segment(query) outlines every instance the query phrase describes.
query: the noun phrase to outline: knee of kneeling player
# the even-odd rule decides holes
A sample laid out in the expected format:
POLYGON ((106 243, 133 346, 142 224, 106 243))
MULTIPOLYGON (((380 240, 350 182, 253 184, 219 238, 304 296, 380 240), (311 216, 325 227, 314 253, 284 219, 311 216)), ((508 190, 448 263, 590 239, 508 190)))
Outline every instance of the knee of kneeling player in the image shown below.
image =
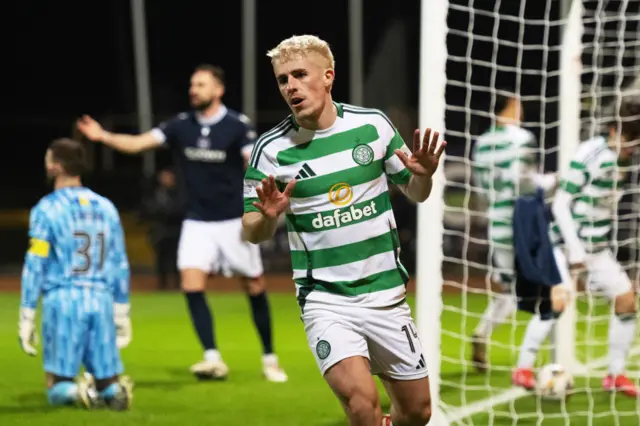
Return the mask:
POLYGON ((634 316, 637 310, 637 306, 636 299, 634 292, 631 291, 618 296, 617 296, 615 300, 615 312, 617 316, 625 315, 629 315, 634 316))
POLYGON ((72 381, 61 381, 56 383, 49 387, 46 392, 49 404, 56 406, 68 405, 73 403, 77 397, 77 385, 72 381))

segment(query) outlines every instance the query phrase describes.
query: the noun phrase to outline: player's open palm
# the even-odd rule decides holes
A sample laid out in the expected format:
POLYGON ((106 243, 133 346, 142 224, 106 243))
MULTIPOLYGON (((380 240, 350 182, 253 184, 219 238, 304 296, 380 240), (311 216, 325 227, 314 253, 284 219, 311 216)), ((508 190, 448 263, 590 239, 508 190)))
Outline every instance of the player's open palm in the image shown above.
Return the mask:
POLYGON ((288 208, 290 198, 296 183, 295 179, 289 182, 284 189, 284 191, 280 191, 273 176, 270 176, 262 180, 262 186, 255 188, 260 202, 254 202, 253 205, 261 211, 267 218, 275 219, 288 208))
POLYGON ((438 166, 440 158, 447 144, 445 140, 438 146, 439 133, 435 131, 431 138, 432 129, 426 128, 422 144, 420 138, 420 130, 416 129, 413 136, 412 153, 407 153, 399 149, 395 151, 396 154, 407 168, 415 175, 422 176, 431 176, 436 170, 438 166))
POLYGON ((76 123, 77 129, 85 135, 89 139, 93 141, 100 141, 104 133, 104 129, 102 127, 98 122, 88 115, 85 115, 78 119, 76 123))

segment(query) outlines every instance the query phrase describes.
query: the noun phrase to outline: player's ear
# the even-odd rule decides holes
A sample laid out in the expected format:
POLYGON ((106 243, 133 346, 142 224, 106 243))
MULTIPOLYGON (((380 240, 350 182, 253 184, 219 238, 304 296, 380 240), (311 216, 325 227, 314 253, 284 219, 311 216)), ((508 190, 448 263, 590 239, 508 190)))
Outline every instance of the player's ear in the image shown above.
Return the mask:
POLYGON ((325 87, 329 88, 332 87, 335 77, 335 71, 332 69, 326 69, 324 73, 324 77, 325 87))

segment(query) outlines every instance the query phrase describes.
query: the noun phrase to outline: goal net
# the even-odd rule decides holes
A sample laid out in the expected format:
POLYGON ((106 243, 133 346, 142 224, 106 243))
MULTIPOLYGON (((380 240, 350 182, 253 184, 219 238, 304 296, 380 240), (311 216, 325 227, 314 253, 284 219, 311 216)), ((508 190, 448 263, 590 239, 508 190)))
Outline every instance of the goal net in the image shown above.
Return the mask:
MULTIPOLYGON (((563 172, 579 142, 600 135, 611 120, 619 119, 616 112, 624 95, 640 93, 640 2, 599 0, 579 2, 548 0, 423 0, 422 6, 430 11, 422 15, 420 128, 437 127, 441 123, 446 128, 447 152, 431 200, 420 208, 418 230, 418 289, 416 315, 433 366, 431 376, 442 417, 436 424, 489 425, 535 424, 640 425, 640 403, 623 396, 604 392, 600 381, 607 374, 610 307, 603 295, 586 292, 581 282, 576 284, 576 296, 537 356, 536 367, 552 362, 562 363, 575 376, 575 391, 567 404, 544 401, 511 384, 511 376, 530 314, 517 312, 492 328, 485 353, 489 362, 485 372, 477 372, 472 361, 472 336, 488 307, 505 293, 494 280, 497 270, 491 261, 494 245, 489 245, 487 207, 483 191, 474 182, 472 154, 477 137, 497 123, 494 109, 501 95, 516 94, 524 105, 524 127, 535 135, 539 172, 563 172), (433 272, 433 251, 441 254, 442 276, 433 272), (433 324, 439 324, 439 339, 432 339, 433 324), (433 301, 434 290, 440 293, 439 301, 433 301), (446 53, 437 43, 445 39, 446 53), (432 223, 441 217, 444 226, 432 223), (435 56, 443 52, 447 62, 435 56), (437 202, 445 204, 439 212, 437 202), (446 35, 438 39, 438 30, 446 35)), ((628 167, 630 176, 617 209, 611 237, 612 249, 635 285, 638 281, 640 195, 638 166, 628 167)), ((636 339, 628 359, 628 375, 637 382, 640 371, 640 339, 636 339)))

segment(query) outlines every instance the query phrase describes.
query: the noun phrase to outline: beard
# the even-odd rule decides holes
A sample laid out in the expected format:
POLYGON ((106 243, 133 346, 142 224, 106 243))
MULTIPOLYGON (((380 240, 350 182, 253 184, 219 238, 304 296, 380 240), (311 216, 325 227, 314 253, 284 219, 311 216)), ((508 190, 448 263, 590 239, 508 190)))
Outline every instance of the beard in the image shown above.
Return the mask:
POLYGON ((191 101, 192 106, 196 111, 201 112, 209 108, 213 103, 215 99, 216 98, 212 98, 210 99, 205 101, 197 99, 191 101))

